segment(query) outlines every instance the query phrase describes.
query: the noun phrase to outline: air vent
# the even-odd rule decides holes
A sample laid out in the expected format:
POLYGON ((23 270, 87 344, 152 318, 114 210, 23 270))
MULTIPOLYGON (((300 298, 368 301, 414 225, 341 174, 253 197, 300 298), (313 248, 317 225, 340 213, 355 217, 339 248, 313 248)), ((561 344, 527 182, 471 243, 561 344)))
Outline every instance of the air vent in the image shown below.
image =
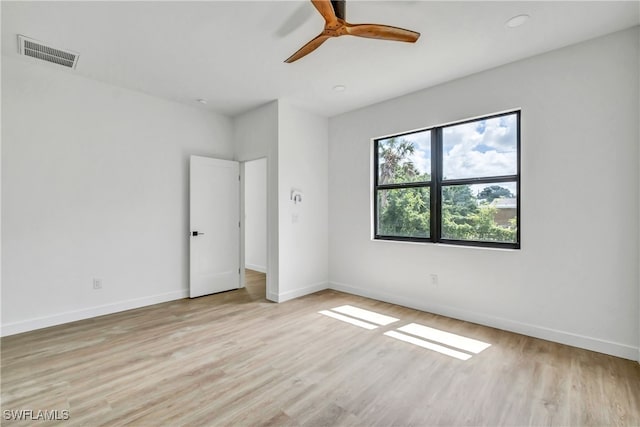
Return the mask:
POLYGON ((28 38, 18 34, 19 52, 20 54, 60 65, 69 68, 75 69, 79 56, 77 53, 52 47, 42 42, 28 38))

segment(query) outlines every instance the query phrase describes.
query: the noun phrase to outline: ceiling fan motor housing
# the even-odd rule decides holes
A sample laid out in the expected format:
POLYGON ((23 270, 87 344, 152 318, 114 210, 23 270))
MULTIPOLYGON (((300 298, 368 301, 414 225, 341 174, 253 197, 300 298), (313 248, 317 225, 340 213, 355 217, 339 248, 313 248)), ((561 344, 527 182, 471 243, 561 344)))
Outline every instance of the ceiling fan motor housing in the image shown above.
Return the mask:
POLYGON ((346 1, 344 0, 331 0, 331 3, 334 9, 336 17, 343 20, 346 20, 346 1))

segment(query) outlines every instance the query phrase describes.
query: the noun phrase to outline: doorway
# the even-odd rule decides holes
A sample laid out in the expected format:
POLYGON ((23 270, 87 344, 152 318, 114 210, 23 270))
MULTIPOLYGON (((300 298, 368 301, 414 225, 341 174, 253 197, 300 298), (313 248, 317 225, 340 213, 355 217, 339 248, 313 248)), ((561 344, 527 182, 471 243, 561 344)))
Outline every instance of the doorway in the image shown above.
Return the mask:
POLYGON ((267 247, 267 158, 262 158, 244 162, 244 189, 243 193, 244 219, 244 257, 244 285, 247 291, 253 298, 266 299, 267 247))

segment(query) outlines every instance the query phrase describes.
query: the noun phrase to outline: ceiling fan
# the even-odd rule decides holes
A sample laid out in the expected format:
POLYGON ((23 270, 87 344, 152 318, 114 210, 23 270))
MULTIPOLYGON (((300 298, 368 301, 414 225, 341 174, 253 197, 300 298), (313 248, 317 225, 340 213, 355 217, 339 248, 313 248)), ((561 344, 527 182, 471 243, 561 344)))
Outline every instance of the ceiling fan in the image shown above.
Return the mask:
POLYGON ((332 37, 337 37, 348 35, 361 37, 415 43, 418 39, 421 33, 405 29, 391 26, 375 24, 350 24, 345 19, 345 15, 346 9, 345 0, 310 0, 325 20, 325 25, 324 29, 320 34, 305 45, 286 60, 284 62, 289 63, 293 62, 311 53, 327 40, 332 37))

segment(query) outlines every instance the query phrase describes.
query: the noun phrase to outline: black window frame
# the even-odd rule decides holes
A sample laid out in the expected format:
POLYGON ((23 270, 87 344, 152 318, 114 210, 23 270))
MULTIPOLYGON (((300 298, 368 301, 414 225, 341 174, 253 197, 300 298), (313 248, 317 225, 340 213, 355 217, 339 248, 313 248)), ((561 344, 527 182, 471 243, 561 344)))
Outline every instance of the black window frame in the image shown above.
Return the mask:
POLYGON ((460 121, 387 136, 373 139, 374 184, 373 185, 373 228, 375 240, 384 240, 449 244, 454 245, 514 249, 521 249, 521 123, 521 110, 519 109, 460 121), (463 240, 447 239, 442 237, 442 190, 445 186, 502 183, 505 182, 516 182, 516 243, 506 242, 463 240), (516 114, 516 175, 510 175, 443 180, 442 174, 443 166, 443 130, 450 127, 516 114), (430 130, 431 154, 431 181, 386 184, 380 185, 378 181, 379 177, 379 142, 391 138, 418 133, 430 130), (378 191, 383 190, 404 189, 407 188, 429 188, 430 196, 430 228, 429 237, 419 237, 384 235, 378 233, 378 191))

